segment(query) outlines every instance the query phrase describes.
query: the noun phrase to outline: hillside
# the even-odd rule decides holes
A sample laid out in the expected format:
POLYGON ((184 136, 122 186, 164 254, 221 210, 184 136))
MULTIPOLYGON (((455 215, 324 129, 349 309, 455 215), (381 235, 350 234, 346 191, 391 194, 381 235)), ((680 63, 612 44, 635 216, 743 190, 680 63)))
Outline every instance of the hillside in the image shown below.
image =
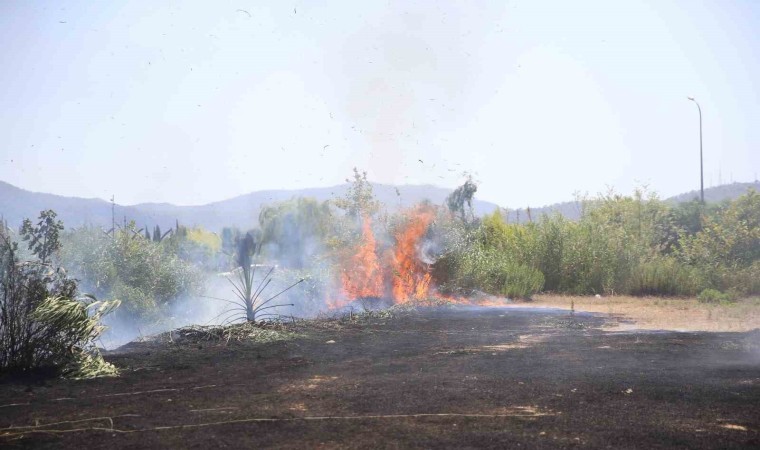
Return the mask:
MULTIPOLYGON (((226 226, 234 226, 244 229, 255 227, 262 206, 296 197, 311 197, 321 201, 333 199, 344 194, 348 184, 330 187, 295 190, 276 190, 258 191, 217 202, 196 206, 180 206, 163 203, 149 203, 127 206, 116 204, 115 213, 117 223, 134 220, 139 227, 159 225, 163 230, 173 227, 177 220, 186 226, 199 225, 210 230, 219 231, 226 226)), ((35 217, 44 209, 53 209, 68 228, 87 224, 110 228, 112 219, 111 203, 100 199, 86 199, 31 192, 0 181, 0 213, 11 226, 18 226, 24 218, 35 217)), ((380 184, 373 184, 376 197, 391 210, 410 206, 427 199, 436 204, 442 204, 451 190, 427 185, 408 185, 396 186, 380 184)), ((493 212, 498 206, 489 202, 475 200, 474 208, 477 215, 493 212)))
MULTIPOLYGON (((253 192, 222 201, 196 206, 180 206, 163 203, 147 203, 128 206, 116 205, 115 214, 118 223, 132 219, 141 227, 146 225, 152 228, 156 223, 164 230, 173 227, 177 220, 184 225, 199 225, 214 231, 219 231, 226 226, 234 226, 245 229, 255 226, 261 206, 297 197, 311 197, 321 201, 332 199, 345 194, 348 184, 329 187, 294 190, 270 190, 253 192)), ((87 224, 110 228, 112 219, 110 203, 101 199, 90 199, 60 196, 52 194, 31 192, 0 181, 0 214, 12 226, 18 226, 25 217, 36 217, 42 209, 54 209, 69 228, 87 224)), ((376 197, 392 211, 413 205, 426 199, 435 204, 442 204, 451 190, 428 185, 397 185, 373 184, 376 197)), ((712 202, 735 198, 750 188, 760 190, 760 182, 734 183, 705 189, 706 200, 712 202)), ((575 219, 580 216, 580 204, 572 201, 531 209, 531 218, 537 218, 544 214, 559 213, 568 218, 575 219)), ((496 204, 476 199, 474 205, 475 213, 480 216, 492 212, 497 208, 496 204)), ((509 208, 509 220, 524 222, 528 217, 526 210, 509 208)), ((673 202, 687 201, 699 196, 699 191, 692 191, 666 199, 673 202)))
MULTIPOLYGON (((730 184, 726 184, 705 189, 705 202, 720 202, 727 199, 733 199, 745 193, 748 189, 752 188, 756 191, 760 192, 760 181, 745 182, 744 183, 736 182, 730 184)), ((679 203, 680 202, 689 201, 700 198, 700 194, 699 190, 694 190, 668 198, 667 201, 679 203)))
MULTIPOLYGON (((705 200, 709 203, 716 203, 721 201, 734 199, 744 194, 751 188, 760 192, 760 182, 756 181, 754 182, 738 182, 712 187, 705 189, 705 200)), ((569 219, 574 220, 578 219, 581 214, 581 203, 574 201, 569 201, 536 208, 531 208, 530 214, 533 219, 537 218, 544 214, 553 214, 558 213, 569 219)), ((700 193, 698 189, 663 199, 670 203, 679 203, 699 199, 700 193)), ((508 218, 510 222, 524 222, 529 221, 526 208, 508 210, 508 218)))

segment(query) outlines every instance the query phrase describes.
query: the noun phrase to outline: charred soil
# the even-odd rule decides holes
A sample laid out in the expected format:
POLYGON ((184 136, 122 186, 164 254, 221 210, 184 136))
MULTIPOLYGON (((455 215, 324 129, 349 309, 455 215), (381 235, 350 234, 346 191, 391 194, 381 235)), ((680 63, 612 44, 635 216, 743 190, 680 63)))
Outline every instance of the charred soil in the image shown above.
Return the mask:
POLYGON ((121 377, 90 380, 4 380, 0 387, 0 446, 11 448, 202 448, 423 447, 546 448, 565 447, 642 448, 665 447, 716 448, 760 447, 760 333, 603 332, 611 318, 546 309, 450 307, 430 308, 387 315, 380 313, 340 320, 326 320, 272 328, 249 339, 246 331, 224 334, 198 330, 169 335, 152 342, 134 343, 106 354, 106 359, 121 368, 121 377))

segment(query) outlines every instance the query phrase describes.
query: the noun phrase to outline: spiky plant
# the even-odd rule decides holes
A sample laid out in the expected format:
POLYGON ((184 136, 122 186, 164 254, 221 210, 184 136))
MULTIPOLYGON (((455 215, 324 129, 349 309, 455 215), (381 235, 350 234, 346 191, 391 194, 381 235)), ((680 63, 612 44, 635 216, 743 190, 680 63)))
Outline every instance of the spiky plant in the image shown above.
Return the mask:
POLYGON ((274 300, 305 280, 301 279, 268 298, 262 299, 264 292, 271 282, 275 266, 270 266, 260 281, 256 282, 256 270, 258 265, 254 264, 254 256, 258 254, 261 246, 257 244, 249 233, 239 241, 236 258, 236 268, 233 275, 227 278, 232 286, 235 297, 234 301, 223 300, 233 305, 222 315, 226 315, 224 323, 242 320, 253 323, 257 320, 280 317, 280 315, 273 312, 264 312, 279 307, 294 305, 291 303, 283 303, 271 304, 274 300))

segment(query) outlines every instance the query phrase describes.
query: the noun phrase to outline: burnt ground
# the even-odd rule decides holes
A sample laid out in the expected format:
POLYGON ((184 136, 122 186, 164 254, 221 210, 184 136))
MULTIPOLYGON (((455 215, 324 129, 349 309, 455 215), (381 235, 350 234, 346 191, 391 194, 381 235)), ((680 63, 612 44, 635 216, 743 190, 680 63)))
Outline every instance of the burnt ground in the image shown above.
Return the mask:
POLYGON ((494 447, 707 448, 760 447, 760 333, 605 332, 599 328, 612 318, 570 313, 566 311, 461 307, 423 310, 389 319, 380 316, 362 323, 304 328, 295 339, 271 343, 208 341, 133 344, 106 357, 122 369, 121 377, 90 380, 3 381, 0 388, 0 447, 158 448, 363 447, 494 447))

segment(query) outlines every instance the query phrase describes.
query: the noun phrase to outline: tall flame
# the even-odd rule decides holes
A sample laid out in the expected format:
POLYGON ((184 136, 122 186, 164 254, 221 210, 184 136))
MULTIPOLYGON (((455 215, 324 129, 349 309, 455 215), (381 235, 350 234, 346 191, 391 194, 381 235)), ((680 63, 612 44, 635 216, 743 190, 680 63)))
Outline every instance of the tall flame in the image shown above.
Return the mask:
POLYGON ((357 249, 348 259, 348 264, 344 265, 341 276, 344 293, 348 299, 374 297, 381 297, 383 293, 383 278, 376 252, 376 241, 371 226, 371 220, 365 216, 362 227, 362 238, 357 249))
POLYGON ((430 208, 420 207, 408 215, 407 223, 395 234, 396 244, 393 254, 392 266, 394 273, 392 291, 394 303, 404 303, 414 299, 423 299, 427 297, 430 288, 431 278, 428 268, 419 258, 419 243, 426 233, 434 218, 434 213, 430 208))
POLYGON ((369 217, 363 218, 361 239, 357 245, 339 252, 341 273, 342 292, 334 298, 326 299, 327 306, 331 309, 342 308, 355 299, 380 298, 391 300, 396 304, 405 303, 416 300, 427 300, 432 296, 459 304, 475 304, 483 306, 504 306, 504 299, 486 295, 474 297, 450 297, 437 292, 432 284, 432 278, 429 266, 421 255, 421 246, 427 233, 437 214, 433 207, 421 205, 405 212, 402 222, 393 235, 393 246, 382 250, 383 258, 378 258, 377 244, 369 217))

